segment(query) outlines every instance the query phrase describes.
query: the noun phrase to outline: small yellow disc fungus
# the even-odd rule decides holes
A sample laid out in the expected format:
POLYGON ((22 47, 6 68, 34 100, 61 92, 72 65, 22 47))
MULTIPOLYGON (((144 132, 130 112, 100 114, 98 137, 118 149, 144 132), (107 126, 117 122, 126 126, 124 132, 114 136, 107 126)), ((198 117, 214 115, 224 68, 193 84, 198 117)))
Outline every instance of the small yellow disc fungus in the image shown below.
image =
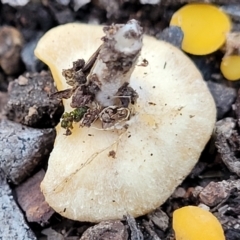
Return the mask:
POLYGON ((239 80, 240 78, 240 56, 234 55, 232 56, 230 56, 223 58, 220 68, 222 73, 226 79, 231 80, 239 80))
POLYGON ((201 208, 194 206, 187 206, 181 208, 177 210, 173 213, 173 227, 175 234, 176 240, 225 240, 224 232, 221 225, 215 216, 211 213, 201 208))
POLYGON ((182 49, 187 52, 192 54, 199 55, 203 55, 211 53, 215 51, 221 47, 224 43, 226 38, 226 33, 230 31, 231 27, 231 23, 229 17, 218 8, 216 6, 208 4, 197 3, 195 4, 189 4, 183 7, 176 12, 173 16, 171 20, 170 25, 179 26, 182 30, 184 34, 184 38, 182 44, 182 49))

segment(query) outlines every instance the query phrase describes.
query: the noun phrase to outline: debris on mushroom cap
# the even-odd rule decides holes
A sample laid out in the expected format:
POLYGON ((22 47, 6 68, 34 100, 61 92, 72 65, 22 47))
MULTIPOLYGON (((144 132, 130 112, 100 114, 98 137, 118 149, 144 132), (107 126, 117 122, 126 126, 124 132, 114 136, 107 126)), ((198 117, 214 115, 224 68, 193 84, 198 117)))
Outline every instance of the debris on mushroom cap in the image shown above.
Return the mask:
MULTIPOLYGON (((135 115, 131 117, 126 128, 119 130, 115 129, 106 131, 99 130, 99 121, 93 123, 90 128, 81 128, 75 127, 71 135, 67 137, 63 135, 64 131, 59 125, 57 129, 57 135, 54 147, 49 160, 48 170, 41 185, 42 190, 49 205, 62 215, 75 220, 96 222, 104 220, 121 219, 128 213, 135 217, 145 214, 155 209, 165 201, 188 174, 196 163, 204 147, 211 135, 214 126, 216 113, 214 102, 200 73, 192 62, 179 50, 169 44, 144 35, 141 57, 149 62, 146 67, 136 66, 130 81, 131 87, 137 91, 139 97, 134 107, 135 115)), ((74 23, 63 25, 55 28, 46 33, 38 44, 35 54, 50 67, 59 91, 67 88, 65 80, 61 74, 63 69, 70 67, 74 61, 80 58, 88 59, 101 44, 102 31, 101 27, 74 23)), ((63 99, 65 110, 71 110, 70 99, 63 99)))
POLYGON ((186 239, 191 240, 225 240, 224 233, 222 227, 220 223, 214 215, 206 210, 199 207, 193 206, 187 206, 181 208, 174 211, 173 216, 173 228, 175 232, 176 240, 182 240, 186 239))
POLYGON ((173 14, 170 24, 172 26, 180 26, 184 34, 182 45, 182 49, 187 52, 192 54, 199 55, 203 55, 211 53, 219 49, 224 43, 226 39, 226 34, 230 31, 231 27, 231 22, 229 17, 217 7, 213 5, 209 4, 201 3, 193 3, 184 6, 173 14))

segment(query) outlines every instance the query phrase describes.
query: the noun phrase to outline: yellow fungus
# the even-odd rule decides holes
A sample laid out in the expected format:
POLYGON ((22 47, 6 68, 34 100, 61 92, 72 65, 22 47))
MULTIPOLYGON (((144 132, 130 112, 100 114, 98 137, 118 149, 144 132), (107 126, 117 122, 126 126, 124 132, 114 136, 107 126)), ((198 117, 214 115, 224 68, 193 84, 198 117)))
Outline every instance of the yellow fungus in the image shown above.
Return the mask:
POLYGON ((176 240, 225 240, 224 232, 220 223, 214 215, 206 210, 195 206, 187 206, 181 208, 177 210, 173 213, 173 228, 175 232, 175 236, 176 240))
POLYGON ((214 5, 201 3, 196 3, 194 4, 189 4, 183 7, 173 14, 170 24, 172 26, 179 26, 182 30, 184 34, 184 38, 182 44, 182 49, 187 52, 192 54, 199 55, 203 55, 211 53, 215 51, 221 47, 224 43, 226 39, 226 33, 230 31, 231 27, 231 23, 229 17, 218 8, 214 5))
POLYGON ((224 58, 223 59, 221 63, 221 64, 220 68, 222 73, 226 79, 234 81, 235 80, 239 80, 240 78, 240 56, 236 55, 231 55, 233 56, 228 56, 224 58))

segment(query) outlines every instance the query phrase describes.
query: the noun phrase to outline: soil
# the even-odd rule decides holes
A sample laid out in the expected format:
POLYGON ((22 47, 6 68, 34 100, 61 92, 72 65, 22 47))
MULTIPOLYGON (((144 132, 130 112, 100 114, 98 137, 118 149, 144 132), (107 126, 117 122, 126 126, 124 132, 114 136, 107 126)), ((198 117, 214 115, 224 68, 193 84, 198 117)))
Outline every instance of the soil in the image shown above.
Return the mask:
MULTIPOLYGON (((204 204, 220 221, 224 229, 226 240, 240 239, 240 170, 239 165, 240 137, 239 133, 240 103, 239 81, 231 82, 225 79, 220 72, 219 67, 223 54, 220 50, 213 54, 202 56, 190 56, 202 73, 216 102, 218 113, 218 122, 216 134, 212 138, 204 150, 198 163, 189 175, 164 204, 153 213, 134 219, 128 215, 124 221, 103 222, 98 225, 73 221, 64 218, 56 213, 48 214, 46 219, 40 221, 36 220, 28 223, 38 239, 83 239, 149 239, 174 240, 172 225, 172 214, 175 209, 183 206, 204 204)), ((11 93, 13 88, 17 83, 22 86, 27 84, 28 80, 21 76, 30 76, 34 78, 38 75, 44 76, 40 72, 48 70, 46 66, 33 58, 33 50, 39 38, 48 30, 60 24, 77 21, 92 24, 108 25, 112 23, 123 23, 130 19, 134 18, 140 21, 146 33, 158 38, 169 38, 166 33, 172 14, 183 5, 183 1, 166 1, 158 5, 144 4, 136 0, 109 1, 95 0, 78 8, 76 2, 84 2, 86 1, 41 0, 32 1, 23 6, 11 6, 7 4, 0 3, 0 26, 10 26, 17 30, 21 36, 10 30, 7 34, 14 38, 22 38, 18 45, 16 40, 5 52, 13 51, 14 63, 0 68, 0 107, 6 100, 6 95, 11 93), (160 33, 164 32, 164 36, 160 33)), ((44 115, 43 119, 34 119, 34 112, 26 109, 17 115, 21 108, 21 103, 19 99, 24 98, 27 104, 37 97, 26 98, 21 90, 15 89, 7 105, 7 115, 12 120, 25 124, 29 120, 34 128, 44 128, 43 120, 47 118, 47 127, 53 127, 59 122, 62 110, 60 104, 59 109, 54 105, 48 110, 49 114, 54 115, 51 119, 44 115), (25 110, 27 116, 23 115, 25 110)), ((170 40, 173 44, 178 45, 182 35, 177 31, 176 35, 171 35, 170 40)), ((0 62, 10 56, 1 52, 1 30, 0 33, 0 62)), ((234 18, 234 27, 240 30, 240 23, 238 18, 234 18)), ((11 184, 12 191, 17 191, 16 185, 11 184)), ((111 152, 109 154, 114 158, 115 154, 111 152)), ((46 91, 53 87, 49 86, 46 91)), ((15 1, 4 1, 11 3, 15 1)), ((27 210, 23 209, 25 215, 27 210)), ((46 168, 47 164, 41 167, 46 168)), ((225 1, 220 1, 222 5, 225 1)), ((230 0, 225 2, 230 4, 230 0)))

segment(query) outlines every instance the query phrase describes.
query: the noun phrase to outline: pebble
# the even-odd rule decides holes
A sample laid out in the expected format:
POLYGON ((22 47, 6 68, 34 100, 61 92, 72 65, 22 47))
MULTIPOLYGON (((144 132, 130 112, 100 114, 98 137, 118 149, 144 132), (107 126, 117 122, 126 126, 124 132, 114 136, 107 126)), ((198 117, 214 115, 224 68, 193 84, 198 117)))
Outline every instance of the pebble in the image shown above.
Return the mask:
POLYGON ((140 3, 143 4, 152 4, 153 5, 158 4, 162 1, 158 0, 140 0, 140 3))
POLYGON ((94 226, 89 228, 85 231, 80 239, 81 240, 91 240, 96 239, 107 240, 111 239, 112 240, 127 240, 128 238, 128 233, 126 228, 121 221, 104 221, 94 226))
POLYGON ((200 192, 199 196, 200 202, 210 207, 213 207, 219 204, 229 197, 230 193, 233 189, 236 189, 238 192, 240 189, 240 181, 239 179, 237 180, 225 180, 218 182, 211 182, 200 192))
POLYGON ((50 74, 46 72, 41 72, 43 73, 27 74, 23 75, 14 81, 9 84, 9 99, 5 109, 7 118, 11 120, 31 127, 40 128, 47 128, 54 127, 59 121, 61 115, 63 111, 62 101, 57 99, 52 99, 48 96, 57 91, 52 78, 50 74))
POLYGON ((40 72, 43 68, 44 64, 34 55, 34 50, 39 40, 43 34, 44 33, 38 32, 40 33, 37 33, 36 37, 24 45, 24 46, 21 52, 21 56, 22 60, 25 65, 26 70, 29 72, 40 72))
POLYGON ((186 190, 184 188, 180 187, 178 187, 178 189, 177 187, 172 195, 173 198, 184 198, 184 197, 186 194, 186 190))
POLYGON ((230 189, 227 188, 226 185, 225 181, 221 182, 211 182, 200 192, 199 197, 200 201, 206 205, 211 207, 215 206, 221 202, 225 199, 226 199, 230 192, 230 189))
POLYGON ((6 181, 2 170, 0 168, 0 220, 1 218, 0 227, 0 239, 7 240, 7 239, 12 240, 10 239, 19 240, 35 240, 37 239, 32 231, 28 226, 25 221, 24 217, 21 211, 14 200, 14 199, 11 193, 11 190, 6 181))
POLYGON ((236 99, 237 95, 237 93, 236 89, 229 87, 225 86, 225 85, 210 81, 208 81, 207 84, 212 95, 215 101, 215 102, 217 109, 217 119, 220 119, 224 117, 224 115, 232 109, 232 105, 236 99))
POLYGON ((240 7, 239 3, 237 4, 229 4, 225 5, 220 8, 222 10, 226 13, 233 19, 239 21, 240 21, 240 7))
POLYGON ((229 240, 239 240, 240 238, 240 229, 227 229, 225 232, 226 239, 229 240))
POLYGON ((210 207, 209 207, 206 205, 202 203, 201 203, 197 205, 199 206, 198 207, 207 211, 210 211, 210 207))
POLYGON ((0 28, 0 65, 5 74, 9 75, 13 75, 18 73, 23 70, 23 65, 21 61, 21 55, 20 57, 22 47, 23 45, 23 38, 21 34, 16 28, 8 26, 5 26, 0 28))
MULTIPOLYGON (((74 11, 76 11, 80 9, 82 7, 92 1, 90 0, 73 0, 74 11)), ((64 0, 60 0, 62 1, 64 0)))
POLYGON ((30 176, 37 166, 39 166, 52 150, 55 137, 55 129, 38 129, 30 128, 14 122, 10 121, 6 119, 2 119, 0 122, 0 169, 4 172, 5 176, 14 184, 18 184, 20 183, 29 176, 30 176))
POLYGON ((240 175, 240 164, 238 154, 239 156, 239 148, 240 140, 238 131, 237 126, 237 120, 233 119, 234 118, 227 117, 217 122, 215 126, 215 136, 216 140, 215 144, 219 153, 220 153, 221 158, 224 163, 230 171, 231 172, 236 173, 239 177, 240 175))
POLYGON ((173 45, 181 49, 181 48, 183 37, 184 36, 182 31, 181 28, 180 28, 176 26, 170 26, 162 31, 161 33, 157 34, 156 38, 160 40, 162 40, 168 42, 173 45))
POLYGON ((56 0, 57 2, 58 3, 64 6, 67 6, 70 2, 70 0, 56 0))
POLYGON ((4 117, 3 114, 3 110, 8 100, 8 94, 5 92, 0 92, 0 119, 4 117))
POLYGON ((196 186, 192 192, 192 195, 194 198, 198 198, 200 193, 203 189, 204 188, 200 186, 196 186))
POLYGON ((114 18, 119 16, 119 10, 121 7, 123 3, 123 1, 114 0, 108 1, 110 0, 95 0, 97 1, 93 1, 93 4, 97 7, 101 9, 104 9, 107 13, 107 18, 109 18, 114 17, 114 18))
POLYGON ((166 213, 162 211, 162 210, 158 208, 159 209, 157 209, 151 213, 150 212, 147 216, 149 219, 150 220, 159 228, 165 232, 169 225, 169 218, 166 213))
POLYGON ((30 1, 28 0, 2 0, 3 5, 4 4, 7 4, 13 7, 24 6, 30 1))
POLYGON ((53 214, 54 210, 50 208, 50 207, 45 200, 43 193, 41 192, 40 185, 45 175, 45 174, 44 170, 41 170, 35 174, 24 182, 15 188, 16 192, 17 200, 19 204, 25 213, 27 218, 28 222, 36 222, 42 225, 46 224, 48 223, 50 218, 53 214))
POLYGON ((65 9, 61 11, 57 11, 54 13, 55 17, 56 20, 59 25, 69 23, 74 22, 73 14, 71 10, 67 8, 68 9, 65 9))

